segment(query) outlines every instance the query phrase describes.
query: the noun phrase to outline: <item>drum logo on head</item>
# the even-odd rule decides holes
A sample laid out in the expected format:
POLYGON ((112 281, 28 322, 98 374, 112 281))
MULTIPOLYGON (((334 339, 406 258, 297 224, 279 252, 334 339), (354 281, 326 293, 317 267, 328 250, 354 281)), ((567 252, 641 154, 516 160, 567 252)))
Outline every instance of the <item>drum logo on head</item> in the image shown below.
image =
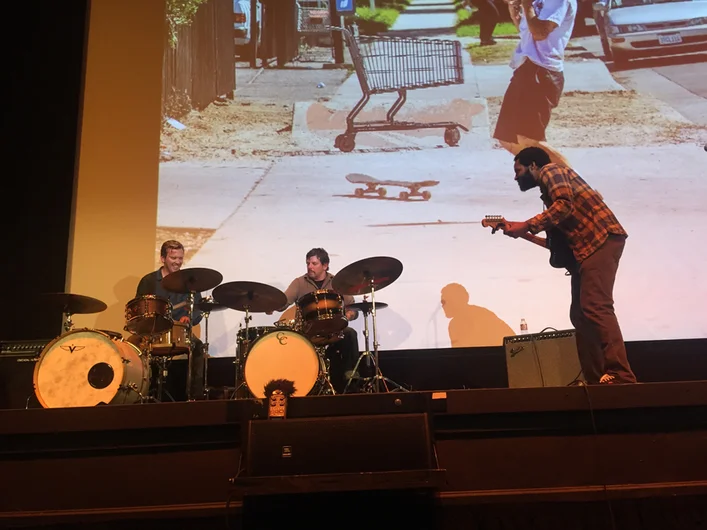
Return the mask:
POLYGON ((80 350, 85 348, 85 346, 73 345, 69 346, 63 345, 60 348, 71 353, 73 353, 80 350))
POLYGON ((278 333, 277 333, 276 337, 278 341, 281 345, 286 345, 287 343, 287 337, 284 333, 280 332, 278 333))

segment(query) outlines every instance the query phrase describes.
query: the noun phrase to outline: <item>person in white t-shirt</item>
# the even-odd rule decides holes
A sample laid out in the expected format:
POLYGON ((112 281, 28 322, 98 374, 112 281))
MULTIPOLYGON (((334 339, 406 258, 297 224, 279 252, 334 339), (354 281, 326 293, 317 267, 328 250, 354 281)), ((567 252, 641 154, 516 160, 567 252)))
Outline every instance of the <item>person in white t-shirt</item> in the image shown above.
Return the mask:
POLYGON ((541 147, 549 154, 553 162, 569 166, 567 160, 558 152, 546 143, 546 131, 553 109, 558 105, 564 86, 564 53, 572 32, 577 11, 577 0, 508 0, 510 15, 520 32, 520 41, 510 62, 514 72, 504 96, 499 116, 493 136, 506 149, 514 155, 529 146, 541 147))

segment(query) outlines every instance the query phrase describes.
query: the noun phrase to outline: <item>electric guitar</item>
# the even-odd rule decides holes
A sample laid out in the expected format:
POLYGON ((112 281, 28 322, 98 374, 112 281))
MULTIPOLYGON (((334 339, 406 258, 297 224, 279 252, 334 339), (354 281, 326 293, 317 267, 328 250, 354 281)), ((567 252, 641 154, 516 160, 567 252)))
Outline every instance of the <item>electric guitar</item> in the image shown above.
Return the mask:
MULTIPOLYGON (((546 230, 547 238, 542 238, 530 233, 523 234, 520 237, 537 245, 550 250, 550 255, 549 262, 552 267, 570 270, 574 268, 576 264, 576 260, 572 251, 563 232, 556 228, 546 230)), ((481 222, 482 226, 492 228, 492 233, 504 228, 507 222, 501 215, 487 215, 481 222)))

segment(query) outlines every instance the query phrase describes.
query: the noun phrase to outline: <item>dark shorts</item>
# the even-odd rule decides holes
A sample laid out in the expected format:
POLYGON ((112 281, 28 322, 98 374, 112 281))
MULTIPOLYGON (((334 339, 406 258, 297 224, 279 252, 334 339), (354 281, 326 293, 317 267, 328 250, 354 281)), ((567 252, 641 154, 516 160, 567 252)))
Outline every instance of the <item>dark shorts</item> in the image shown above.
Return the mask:
POLYGON ((546 140, 545 131, 550 119, 552 109, 557 106, 564 87, 564 76, 562 72, 556 72, 545 69, 526 59, 522 65, 515 70, 505 94, 493 137, 499 140, 516 143, 518 134, 539 141, 546 140))

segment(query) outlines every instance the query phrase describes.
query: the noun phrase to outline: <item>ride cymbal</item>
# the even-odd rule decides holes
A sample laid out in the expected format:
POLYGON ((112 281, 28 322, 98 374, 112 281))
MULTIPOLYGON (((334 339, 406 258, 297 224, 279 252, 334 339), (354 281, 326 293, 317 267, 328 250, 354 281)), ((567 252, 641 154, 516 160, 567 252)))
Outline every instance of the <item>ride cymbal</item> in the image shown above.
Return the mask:
POLYGON ((389 257, 372 257, 355 262, 347 266, 335 275, 332 285, 334 290, 344 295, 360 295, 369 294, 374 287, 377 292, 393 283, 402 274, 403 264, 395 258, 389 257))
POLYGON ((226 283, 219 286, 212 293, 214 300, 220 304, 239 311, 260 312, 264 312, 277 311, 287 304, 287 299, 285 294, 280 290, 269 285, 256 282, 239 281, 226 283))
POLYGON ((107 309, 107 305, 103 302, 97 299, 87 296, 68 293, 42 293, 40 296, 40 302, 43 306, 58 310, 63 313, 76 314, 89 314, 101 312, 107 309))
POLYGON ((162 286, 169 291, 183 294, 187 294, 191 292, 200 292, 212 289, 220 284, 223 279, 222 274, 212 269, 204 268, 187 268, 169 274, 162 279, 162 286))

